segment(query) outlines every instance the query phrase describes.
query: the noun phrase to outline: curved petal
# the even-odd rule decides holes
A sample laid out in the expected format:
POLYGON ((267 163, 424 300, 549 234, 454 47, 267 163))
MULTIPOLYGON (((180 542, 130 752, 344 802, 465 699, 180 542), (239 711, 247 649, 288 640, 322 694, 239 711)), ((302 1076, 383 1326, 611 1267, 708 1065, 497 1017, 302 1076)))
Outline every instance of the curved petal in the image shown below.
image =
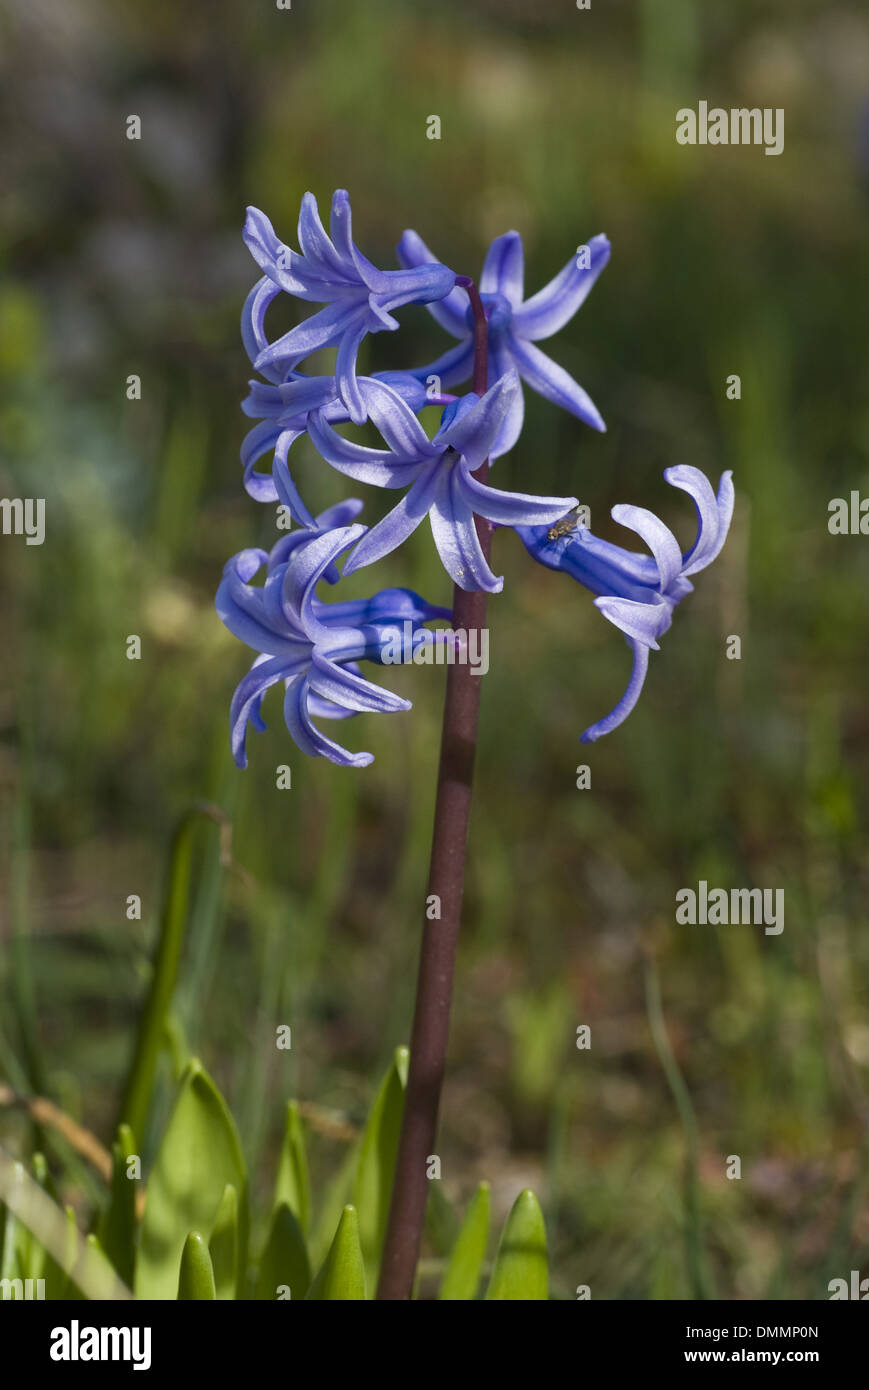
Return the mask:
POLYGON ((311 440, 323 458, 332 466, 348 476, 375 486, 390 488, 405 486, 417 477, 422 465, 406 463, 398 460, 390 450, 373 449, 344 438, 326 422, 321 413, 313 413, 308 420, 308 430, 311 440))
POLYGON ((479 286, 480 293, 497 293, 503 295, 514 308, 521 306, 524 289, 524 256, 521 235, 514 230, 495 238, 486 255, 479 286))
POLYGON ((671 627, 672 613, 671 605, 662 600, 647 602, 632 600, 616 596, 602 596, 594 600, 595 605, 608 620, 625 633, 628 638, 640 642, 654 650, 659 650, 657 638, 671 627))
MULTIPOLYGON (((280 292, 280 288, 268 276, 263 276, 253 287, 246 298, 241 315, 241 332, 243 344, 252 364, 268 345, 264 324, 265 314, 271 303, 280 292)), ((262 373, 274 381, 280 380, 280 374, 274 368, 262 373)))
POLYGON ((277 497, 281 504, 289 508, 291 518, 307 528, 315 529, 316 524, 310 512, 304 503, 292 478, 288 466, 288 452, 291 445, 304 431, 283 431, 276 443, 273 464, 273 480, 277 497))
POLYGON ((364 320, 367 309, 356 302, 339 301, 330 304, 315 313, 270 345, 260 353, 254 363, 256 370, 262 371, 264 367, 280 362, 291 366, 321 348, 335 346, 346 333, 353 331, 361 316, 364 320))
POLYGON ((274 622, 265 608, 263 589, 251 587, 244 579, 252 575, 251 567, 245 561, 248 555, 264 554, 264 552, 242 552, 227 563, 215 597, 215 607, 219 617, 231 633, 259 653, 295 660, 299 657, 300 646, 305 640, 301 630, 295 630, 287 620, 274 622))
POLYGON ((347 408, 352 422, 357 425, 365 424, 367 417, 366 406, 357 380, 356 369, 356 359, 359 347, 367 332, 366 319, 362 319, 346 330, 338 345, 335 376, 340 398, 347 408))
POLYGON ((385 283, 377 291, 377 303, 385 312, 410 303, 428 304, 442 302, 452 291, 456 278, 453 271, 438 262, 405 271, 376 272, 385 283))
POLYGON ((247 723, 253 722, 260 732, 265 728, 259 713, 263 697, 267 689, 286 676, 288 672, 295 669, 282 657, 260 657, 254 663, 251 669, 236 688, 230 705, 230 741, 234 760, 241 769, 247 767, 246 746, 247 723))
POLYGON ((412 408, 395 388, 381 379, 373 378, 360 378, 360 387, 368 415, 398 460, 404 462, 419 462, 437 453, 412 408))
POLYGON ((469 408, 462 411, 449 408, 449 424, 438 431, 434 441, 442 448, 452 447, 466 459, 471 471, 476 471, 486 459, 510 410, 513 398, 520 388, 516 372, 512 371, 503 377, 469 408))
POLYGON ((638 642, 629 642, 633 653, 633 664, 631 676, 625 693, 610 714, 587 729, 581 736, 581 742, 591 743, 615 729, 627 718, 637 703, 643 687, 648 667, 648 647, 638 642))
POLYGON ((355 524, 313 536, 297 549, 284 572, 282 596, 285 611, 296 615, 298 623, 309 639, 315 642, 328 639, 328 630, 318 619, 312 603, 315 588, 329 566, 365 532, 365 526, 355 524))
POLYGON ((566 371, 528 341, 510 334, 509 345, 512 357, 524 380, 536 391, 547 399, 567 410, 600 432, 605 432, 606 427, 598 410, 586 392, 566 371))
POLYGON ((549 284, 514 310, 513 321, 516 333, 523 338, 535 341, 553 335, 570 320, 582 305, 610 257, 610 243, 605 235, 600 234, 592 238, 588 244, 590 265, 586 268, 578 268, 576 254, 549 284))
MULTIPOLYGON (((427 305, 428 311, 440 326, 456 338, 465 338, 470 332, 467 321, 467 312, 470 302, 466 291, 456 287, 443 298, 427 305)), ((408 269, 427 264, 437 263, 437 259, 415 231, 408 229, 404 233, 397 247, 397 255, 401 265, 408 269)))
POLYGON ((432 505, 430 519, 434 540, 444 567, 457 585, 464 590, 484 590, 491 593, 499 593, 503 587, 503 577, 495 577, 484 555, 476 529, 473 512, 459 489, 454 469, 446 486, 440 489, 432 505))
POLYGON ((723 547, 731 523, 735 498, 731 470, 722 473, 716 497, 707 478, 699 469, 681 465, 666 469, 664 475, 670 484, 687 492, 694 500, 698 522, 698 532, 695 542, 683 558, 682 574, 686 576, 697 572, 712 563, 723 547))
POLYGON ((273 450, 282 433, 280 427, 267 420, 260 423, 246 435, 241 448, 241 460, 244 468, 243 484, 249 495, 259 502, 270 502, 277 500, 277 490, 272 476, 256 472, 255 465, 259 459, 273 450))
POLYGON ((428 464, 399 503, 363 537, 345 564, 344 574, 348 575, 363 567, 373 563, 394 550, 417 528, 430 509, 441 482, 442 464, 439 455, 428 464))
POLYGON ((307 293, 307 285, 292 269, 293 263, 299 259, 278 238, 268 217, 259 210, 251 206, 247 210, 242 236, 254 259, 269 279, 287 293, 298 295, 307 293))
POLYGON ((654 556, 658 569, 661 591, 665 592, 680 573, 682 566, 681 548, 671 530, 650 510, 632 505, 618 504, 611 509, 611 515, 616 522, 636 532, 646 543, 654 556))
MULTIPOLYGON (((520 379, 516 389, 511 398, 507 413, 489 453, 490 462, 506 454, 513 448, 520 436, 524 421, 524 395, 520 379)), ((490 337, 489 348, 489 367, 488 384, 492 386, 500 379, 516 370, 512 358, 502 339, 494 342, 490 337)))
POLYGON ((463 461, 455 466, 455 487, 475 513, 493 522, 507 526, 544 524, 556 521, 578 505, 578 499, 528 495, 500 490, 483 483, 471 476, 468 466, 463 461))
POLYGON ((323 756, 337 765, 363 767, 374 761, 371 753, 352 753, 324 735, 312 722, 308 709, 308 683, 303 675, 288 684, 284 701, 284 717, 290 735, 301 750, 311 756, 323 756))
POLYGON ((307 260, 313 262, 315 273, 326 279, 335 278, 339 280, 355 279, 353 262, 341 258, 327 235, 321 221, 316 197, 308 191, 302 197, 297 231, 300 249, 307 260))
POLYGON ((365 711, 383 713, 402 711, 412 708, 411 702, 377 685, 333 662, 315 650, 312 657, 312 666, 308 676, 309 687, 319 695, 332 701, 339 706, 361 712, 365 711))

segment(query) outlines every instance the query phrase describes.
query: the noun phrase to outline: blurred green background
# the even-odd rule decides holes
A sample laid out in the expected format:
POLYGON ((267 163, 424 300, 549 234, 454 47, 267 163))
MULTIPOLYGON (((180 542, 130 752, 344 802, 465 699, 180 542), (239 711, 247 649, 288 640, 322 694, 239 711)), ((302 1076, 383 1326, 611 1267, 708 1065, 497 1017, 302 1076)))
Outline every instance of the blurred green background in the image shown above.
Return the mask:
MULTIPOLYGON (((344 724, 348 745, 377 755, 362 773, 304 759, 287 738, 276 697, 245 774, 233 769, 227 745, 228 701, 248 657, 215 618, 212 595, 229 554, 273 539, 275 515, 242 492, 238 449, 248 424, 237 408, 251 373, 238 336, 239 310, 255 271, 239 236, 246 204, 260 205, 291 244, 301 194, 350 190, 356 239, 374 262, 390 267, 401 230, 412 225, 456 271, 476 274, 489 239, 512 226, 524 235, 528 293, 547 282, 580 243, 605 230, 613 258, 580 314, 546 349, 585 385, 609 424, 600 437, 528 391, 524 438, 496 470, 498 486, 579 494, 598 532, 623 541, 608 509, 627 500, 660 511, 688 545, 693 509, 660 476, 671 463, 734 471, 739 503, 728 547, 675 617, 630 722, 589 750, 578 734, 613 706, 627 679, 630 654, 581 589, 533 564, 509 535, 495 539, 505 593, 492 601, 465 920, 440 1147, 445 1196, 464 1205, 478 1178, 490 1178, 499 1213, 529 1184, 546 1209, 557 1297, 588 1283, 594 1298, 827 1297, 827 1281, 869 1260, 869 940, 865 909, 869 540, 828 534, 828 501, 869 485, 866 296, 869 285, 869 21, 863 4, 796 0, 599 0, 584 12, 567 0, 442 0, 438 5, 334 0, 123 4, 5 0, 0 11, 3 212, 0 236, 0 495, 46 497, 46 544, 1 538, 0 786, 2 790, 0 1071, 18 1092, 47 1094, 107 1143, 149 969, 173 828, 193 802, 212 802, 231 818, 231 846, 203 816, 173 1036, 175 1056, 201 1055, 235 1111, 256 1182, 268 1187, 288 1095, 300 1097, 313 1130, 317 1184, 338 1168, 378 1076, 409 1029, 437 761, 443 670, 394 670, 389 682, 414 700, 411 714, 344 724), (676 145, 675 110, 698 103, 785 108, 785 153, 676 145), (704 877, 711 885, 784 888, 785 930, 675 926, 674 893, 704 877), (292 1051, 274 1049, 276 1024, 292 1025, 292 1051), (275 766, 292 765, 292 791, 275 790, 275 766), (725 660, 727 635, 742 636, 742 661, 725 660), (125 918, 127 895, 142 895, 143 920, 125 918), (141 375, 142 400, 125 400, 127 374, 141 375), (141 115, 142 141, 124 138, 128 114, 141 115), (126 637, 142 636, 142 661, 126 660, 126 637), (742 400, 725 399, 728 374, 742 376, 742 400), (727 1155, 742 1157, 742 1180, 726 1180, 727 1155), (589 763, 592 790, 576 790, 576 766, 589 763), (591 1026, 591 1050, 575 1049, 577 1025, 591 1026), (441 115, 442 140, 426 139, 428 115, 441 115)), ((370 369, 422 364, 448 344, 423 309, 409 309, 398 334, 369 338, 361 360, 370 369)), ((376 575, 448 603, 450 590, 425 528, 376 575)), ((303 445, 293 449, 300 488, 314 511, 352 490, 303 445)), ((0 1140, 22 1151, 30 1141, 24 1117, 0 1110, 0 1140)), ((87 1205, 93 1180, 81 1164, 66 1177, 65 1199, 87 1205)), ((167 1052, 151 1129, 162 1124, 173 1084, 167 1052)), ((360 487, 370 523, 395 499, 360 487)))

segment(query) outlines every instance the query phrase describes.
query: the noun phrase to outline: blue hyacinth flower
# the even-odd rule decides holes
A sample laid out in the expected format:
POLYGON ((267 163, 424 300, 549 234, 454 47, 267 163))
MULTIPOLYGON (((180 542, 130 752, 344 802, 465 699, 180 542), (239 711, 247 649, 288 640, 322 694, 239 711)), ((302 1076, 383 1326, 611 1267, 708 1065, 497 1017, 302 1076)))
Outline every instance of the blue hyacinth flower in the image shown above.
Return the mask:
POLYGON ((430 605, 409 589, 384 590, 371 598, 330 604, 318 599, 314 590, 342 554, 364 534, 366 527, 353 523, 363 504, 354 498, 329 509, 316 518, 315 530, 297 530, 280 539, 270 553, 257 549, 244 550, 227 562, 214 604, 225 627, 259 655, 235 691, 230 710, 231 745, 236 765, 246 767, 246 727, 265 730, 260 708, 268 688, 282 681, 284 686, 284 718, 291 736, 303 752, 345 766, 363 767, 374 761, 370 752, 352 753, 322 733, 312 719, 343 719, 360 711, 391 712, 410 709, 410 702, 364 679, 357 663, 363 660, 379 661, 386 645, 394 663, 396 633, 409 632, 398 655, 409 662, 415 648, 431 636, 420 625, 434 618, 449 618, 450 611, 430 605), (265 564, 265 583, 256 587, 249 582, 265 564))
MULTIPOLYGON (((604 420, 584 389, 561 367, 534 345, 559 331, 580 308, 610 257, 610 243, 605 235, 597 235, 587 243, 588 265, 576 254, 549 284, 529 299, 524 299, 524 260, 521 236, 513 230, 495 239, 486 256, 479 287, 488 322, 488 386, 513 368, 532 389, 598 430, 605 431, 604 420)), ((464 382, 472 375, 474 350, 470 303, 467 291, 457 285, 448 295, 428 305, 429 312, 446 331, 459 340, 459 345, 416 373, 423 379, 434 374, 447 386, 464 382)), ((521 432, 525 410, 521 388, 513 399, 511 409, 491 450, 491 458, 498 458, 512 448, 521 432)), ((437 260, 415 231, 407 230, 398 245, 398 257, 405 267, 420 268, 437 260)))
POLYGON ((352 239, 351 212, 347 191, 337 190, 332 199, 329 236, 325 232, 314 196, 308 192, 303 197, 298 225, 299 253, 288 248, 277 236, 268 218, 257 208, 249 207, 243 234, 245 242, 265 275, 250 292, 243 314, 243 335, 250 346, 264 331, 265 310, 280 291, 326 306, 271 344, 264 341, 254 359, 254 367, 276 383, 306 357, 323 348, 337 347, 335 374, 340 397, 355 424, 365 423, 366 413, 356 374, 356 355, 365 334, 399 328, 391 311, 401 306, 444 298, 456 282, 454 273, 439 263, 392 271, 380 271, 359 251, 352 239))
MULTIPOLYGON (((289 468, 288 457, 291 446, 306 433, 309 413, 317 409, 330 424, 347 423, 350 419, 349 409, 340 398, 335 376, 310 377, 291 371, 285 381, 278 383, 249 381, 250 393, 242 403, 243 412, 260 421, 245 437, 241 449, 245 488, 249 495, 261 502, 278 502, 287 507, 293 519, 309 529, 315 526, 313 517, 301 497, 289 468), (269 473, 258 471, 256 465, 266 454, 274 454, 269 473)), ((364 403, 373 382, 387 383, 415 412, 433 401, 418 378, 406 372, 384 372, 358 379, 358 387, 364 403)), ((436 400, 447 401, 453 397, 441 397, 436 400)))
POLYGON ((730 470, 721 475, 717 496, 705 475, 694 467, 680 466, 667 469, 663 475, 670 484, 687 492, 694 500, 699 525, 693 546, 683 555, 673 532, 656 516, 645 508, 623 505, 612 508, 612 519, 636 532, 648 545, 652 556, 639 554, 595 537, 589 529, 578 526, 569 530, 569 518, 563 525, 514 528, 533 557, 549 568, 566 572, 597 596, 595 604, 605 617, 624 633, 633 652, 633 669, 627 689, 611 713, 582 733, 582 742, 594 742, 620 725, 636 705, 646 677, 649 650, 658 650, 658 638, 670 627, 675 606, 694 588, 688 577, 707 567, 719 554, 728 533, 734 505, 734 493, 730 470))
POLYGON ((472 476, 486 459, 519 391, 518 376, 511 369, 481 398, 472 392, 446 407, 435 438, 429 439, 410 406, 387 383, 372 381, 367 389, 366 408, 388 447, 376 450, 347 440, 334 430, 322 412, 313 412, 307 421, 310 438, 323 457, 338 470, 355 479, 384 488, 409 488, 399 503, 362 538, 345 565, 345 575, 378 560, 398 547, 428 515, 437 551, 450 577, 461 589, 500 592, 504 581, 492 573, 481 547, 474 520, 476 515, 503 526, 534 525, 554 521, 575 504, 577 499, 527 495, 496 490, 472 476))

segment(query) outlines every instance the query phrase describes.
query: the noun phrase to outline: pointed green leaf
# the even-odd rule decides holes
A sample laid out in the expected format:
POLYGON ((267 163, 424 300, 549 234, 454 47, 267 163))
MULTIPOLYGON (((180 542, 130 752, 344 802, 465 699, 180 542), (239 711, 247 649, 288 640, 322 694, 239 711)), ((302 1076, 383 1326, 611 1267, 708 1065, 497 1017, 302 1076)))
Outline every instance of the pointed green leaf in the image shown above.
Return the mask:
POLYGON ((239 1276, 238 1221, 238 1196, 236 1190, 231 1184, 226 1184, 209 1241, 209 1249, 214 1275, 217 1300, 235 1300, 238 1294, 239 1276))
POLYGON ((203 1237, 197 1231, 191 1231, 184 1244, 181 1260, 177 1296, 178 1301, 202 1301, 215 1300, 216 1295, 214 1274, 208 1247, 203 1237))
POLYGON ((353 1191, 353 1202, 358 1209, 360 1238, 369 1286, 375 1287, 383 1242, 385 1236, 393 1178, 397 1158, 408 1066, 409 1053, 406 1047, 396 1049, 394 1061, 383 1081, 371 1108, 361 1144, 353 1191))
MULTIPOLYGON (((36 1280, 44 1277, 48 1257, 44 1247, 33 1233, 20 1224, 18 1232, 18 1254, 19 1264, 24 1272, 24 1277, 36 1280)), ((34 1182, 56 1202, 56 1192, 49 1173, 45 1156, 40 1152, 34 1152, 31 1161, 34 1182)))
POLYGON ((184 813, 176 827, 170 852, 168 876, 161 913, 161 921, 151 978, 123 1091, 118 1122, 128 1124, 136 1135, 145 1136, 153 1086, 160 1051, 164 1045, 169 1011, 176 985, 188 914, 194 836, 198 812, 194 809, 184 813))
MULTIPOLYGON (((76 1261, 78 1246, 78 1236, 75 1209, 67 1203, 63 1211, 65 1225, 64 1234, 65 1251, 62 1266, 58 1269, 59 1291, 55 1296, 59 1299, 76 1299, 80 1297, 78 1290, 71 1283, 70 1275, 76 1261)), ((47 1282, 46 1289, 47 1298, 53 1297, 47 1282)))
POLYGON ((127 1160, 137 1152, 133 1133, 129 1126, 121 1125, 112 1148, 112 1172, 108 1204, 101 1217, 97 1230, 102 1247, 119 1275, 128 1285, 132 1285, 135 1254, 137 1180, 127 1176, 127 1160))
POLYGON ((311 1206, 309 1174, 302 1123, 297 1103, 291 1100, 287 1106, 284 1136, 279 1161, 273 1208, 277 1209, 281 1203, 286 1203, 295 1214, 303 1233, 307 1234, 310 1228, 311 1206))
POLYGON ((347 1205, 344 1209, 333 1241, 325 1261, 308 1292, 306 1299, 316 1301, 346 1301, 367 1299, 365 1270, 360 1241, 357 1213, 352 1205, 347 1205))
POLYGON ((479 1186, 469 1205, 467 1213, 455 1243, 442 1283, 438 1297, 442 1301, 472 1300, 476 1297, 488 1239, 490 1216, 490 1191, 488 1183, 483 1182, 479 1186))
POLYGON ((190 1231, 212 1231, 227 1183, 235 1187, 239 1195, 238 1245, 240 1266, 245 1267, 247 1244, 247 1191, 245 1167, 236 1126, 219 1092, 198 1061, 193 1060, 187 1068, 160 1145, 149 1181, 136 1267, 135 1291, 138 1297, 148 1299, 174 1299, 182 1251, 190 1231))
POLYGON ((294 1213, 286 1203, 281 1203, 274 1213, 268 1238, 260 1264, 255 1294, 257 1300, 274 1300, 279 1297, 304 1298, 311 1282, 310 1264, 301 1227, 294 1213))
POLYGON ((533 1192, 526 1190, 520 1194, 507 1217, 501 1236, 486 1296, 486 1300, 518 1300, 527 1301, 546 1300, 548 1296, 548 1265, 545 1228, 541 1209, 533 1192))
POLYGON ((307 1242, 313 1265, 318 1266, 325 1260, 344 1207, 350 1199, 359 1159, 360 1139, 355 1139, 335 1174, 329 1179, 322 1194, 318 1194, 317 1215, 307 1242))

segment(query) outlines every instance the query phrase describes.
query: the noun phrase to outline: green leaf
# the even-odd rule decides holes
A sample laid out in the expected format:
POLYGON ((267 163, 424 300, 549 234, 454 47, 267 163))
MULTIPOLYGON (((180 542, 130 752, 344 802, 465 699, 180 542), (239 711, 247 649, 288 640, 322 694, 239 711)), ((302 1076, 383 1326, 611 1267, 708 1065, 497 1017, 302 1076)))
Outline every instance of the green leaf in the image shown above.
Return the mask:
POLYGON ((406 1047, 396 1049, 394 1060, 381 1085, 371 1108, 361 1144, 353 1189, 353 1201, 359 1211, 359 1230, 368 1283, 372 1288, 376 1286, 380 1258, 387 1225, 391 1192, 397 1157, 407 1075, 409 1053, 406 1047))
MULTIPOLYGON (((4 1218, 2 1240, 0 1247, 0 1279, 24 1279, 25 1273, 21 1262, 20 1253, 22 1240, 27 1234, 9 1207, 4 1207, 4 1218)), ((15 1162, 12 1169, 15 1183, 21 1181, 24 1171, 23 1165, 19 1162, 15 1162)))
POLYGON ((504 1224, 486 1296, 487 1300, 545 1301, 548 1296, 548 1266, 545 1228, 541 1209, 533 1191, 525 1190, 517 1198, 504 1224))
POLYGON ((64 1228, 64 1243, 65 1247, 63 1261, 57 1272, 59 1291, 53 1295, 47 1278, 46 1293, 47 1298, 55 1297, 60 1300, 80 1297, 77 1289, 71 1284, 70 1274, 76 1262, 78 1246, 78 1235, 75 1210, 68 1204, 63 1208, 64 1228))
POLYGON ((490 1189, 488 1183, 483 1182, 479 1186, 469 1205, 467 1213, 453 1248, 438 1296, 440 1301, 472 1300, 476 1297, 488 1239, 490 1216, 490 1189))
POLYGON ((214 1274, 208 1247, 203 1237, 195 1230, 188 1235, 183 1248, 180 1269, 177 1297, 178 1301, 202 1301, 215 1300, 216 1295, 214 1274))
POLYGON ((273 1206, 274 1211, 284 1202, 294 1212, 303 1233, 307 1234, 310 1228, 311 1208, 310 1183, 302 1123, 297 1103, 291 1100, 287 1106, 284 1136, 280 1154, 273 1206))
POLYGON ((277 1299, 279 1290, 289 1289, 289 1297, 300 1299, 305 1297, 311 1282, 310 1264, 301 1227, 294 1213, 286 1203, 281 1203, 274 1213, 266 1245, 260 1264, 255 1293, 255 1299, 265 1301, 277 1299))
POLYGON ((140 1299, 175 1299, 182 1250, 190 1231, 212 1231, 228 1183, 239 1193, 238 1247, 240 1268, 245 1266, 247 1246, 247 1188, 245 1167, 237 1130, 224 1101, 200 1063, 194 1059, 185 1072, 149 1179, 136 1268, 135 1292, 140 1299))
POLYGON ((359 1233, 359 1223, 355 1208, 348 1204, 343 1211, 331 1246, 323 1265, 307 1293, 307 1299, 314 1301, 345 1301, 366 1299, 366 1278, 359 1233))
POLYGON ((112 1171, 109 1200, 98 1225, 97 1231, 102 1247, 119 1275, 128 1285, 132 1286, 135 1255, 137 1181, 127 1176, 127 1160, 137 1153, 133 1132, 128 1125, 121 1125, 112 1148, 112 1171))
POLYGON ((209 1249, 214 1275, 217 1300, 234 1300, 238 1296, 240 1271, 239 1266, 238 1231, 238 1193, 231 1184, 226 1184, 209 1241, 209 1249))
POLYGON ((317 1266, 325 1260, 344 1207, 351 1198, 359 1158, 360 1142, 358 1137, 352 1144, 337 1170, 328 1181, 322 1193, 318 1194, 317 1213, 307 1242, 313 1264, 317 1266))
POLYGON ((144 1137, 158 1058, 166 1039, 169 1011, 177 980, 182 947, 188 915, 193 847, 198 812, 195 808, 183 814, 176 828, 171 846, 168 879, 162 908, 159 934, 150 983, 122 1096, 118 1121, 129 1125, 134 1134, 144 1137))

